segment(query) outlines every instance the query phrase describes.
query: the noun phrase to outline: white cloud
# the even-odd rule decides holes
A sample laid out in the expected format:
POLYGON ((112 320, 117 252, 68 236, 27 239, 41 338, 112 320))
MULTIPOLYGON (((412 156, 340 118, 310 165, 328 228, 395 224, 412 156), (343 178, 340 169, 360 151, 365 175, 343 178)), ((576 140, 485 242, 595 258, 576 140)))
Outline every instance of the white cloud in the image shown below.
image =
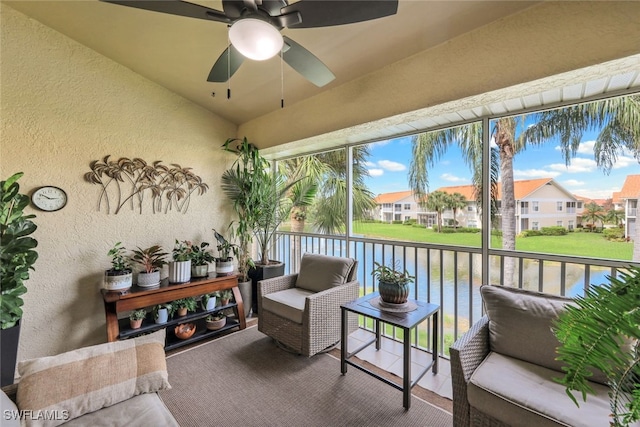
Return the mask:
MULTIPOLYGON (((594 148, 596 141, 594 140, 589 140, 591 141, 587 141, 579 143, 577 151, 577 154, 583 154, 591 156, 595 155, 594 154, 594 148)), ((557 151, 561 151, 562 147, 560 145, 553 147, 557 151)))
POLYGON ((449 182, 468 182, 468 180, 464 178, 458 177, 454 175, 447 173, 445 173, 440 176, 441 180, 442 179, 449 182))
POLYGON ((529 169, 527 170, 514 170, 514 178, 518 179, 545 178, 554 178, 560 175, 560 172, 554 172, 546 170, 540 169, 529 169))
POLYGON ((378 177, 383 175, 384 174, 384 170, 375 168, 368 170, 370 176, 373 177, 378 177))
POLYGON ((617 186, 603 189, 591 188, 586 188, 572 189, 571 192, 576 195, 593 199, 607 199, 612 198, 613 193, 620 191, 621 187, 617 186))
POLYGON ((550 169, 561 172, 572 173, 580 173, 591 172, 596 170, 596 164, 595 160, 591 159, 583 158, 578 157, 571 160, 571 164, 567 165, 563 163, 557 163, 546 166, 550 169))
POLYGON ((615 165, 614 163, 613 168, 614 169, 619 169, 631 166, 638 166, 640 161, 636 160, 633 156, 621 156, 616 159, 615 165))
POLYGON ((392 161, 386 160, 381 160, 377 162, 378 166, 388 171, 397 172, 403 171, 406 170, 406 166, 400 163, 392 161))
POLYGON ((563 185, 568 186, 574 187, 575 186, 581 186, 585 184, 585 182, 583 181, 579 181, 574 179, 570 179, 562 182, 563 185))

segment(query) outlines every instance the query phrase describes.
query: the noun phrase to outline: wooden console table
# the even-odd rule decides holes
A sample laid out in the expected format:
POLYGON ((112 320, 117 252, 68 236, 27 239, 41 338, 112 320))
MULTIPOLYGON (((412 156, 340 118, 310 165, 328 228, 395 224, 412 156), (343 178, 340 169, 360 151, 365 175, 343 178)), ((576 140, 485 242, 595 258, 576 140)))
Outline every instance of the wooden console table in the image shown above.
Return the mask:
POLYGON ((216 277, 214 272, 211 277, 199 278, 194 278, 190 282, 178 284, 169 284, 167 279, 163 280, 159 287, 151 289, 134 286, 124 293, 102 290, 105 309, 107 337, 109 342, 167 328, 167 343, 166 350, 211 336, 233 327, 246 328, 246 323, 242 298, 238 286, 237 276, 216 277), (201 309, 180 318, 175 318, 164 324, 157 324, 153 322, 152 316, 148 316, 145 320, 142 328, 134 330, 128 327, 129 319, 118 319, 118 313, 125 312, 169 302, 182 298, 198 296, 231 288, 234 298, 234 302, 210 312, 201 309), (196 321, 204 322, 204 318, 214 311, 218 311, 229 308, 233 309, 237 320, 230 321, 227 327, 219 331, 209 331, 202 327, 191 339, 170 342, 170 327, 182 323, 196 321))

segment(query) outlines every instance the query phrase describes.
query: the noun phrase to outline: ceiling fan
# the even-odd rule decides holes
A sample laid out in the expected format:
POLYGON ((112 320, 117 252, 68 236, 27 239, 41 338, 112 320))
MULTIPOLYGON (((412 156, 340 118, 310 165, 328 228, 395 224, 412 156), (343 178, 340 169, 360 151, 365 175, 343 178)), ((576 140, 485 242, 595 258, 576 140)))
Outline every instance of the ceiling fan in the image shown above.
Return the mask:
POLYGON ((235 73, 246 58, 264 60, 279 54, 286 63, 308 80, 320 88, 335 79, 334 74, 312 53, 288 37, 279 33, 284 28, 311 28, 341 25, 370 20, 392 15, 397 12, 398 0, 300 0, 291 4, 286 0, 222 0, 223 11, 217 10, 180 0, 100 0, 104 2, 175 15, 221 22, 229 26, 229 38, 231 43, 219 57, 210 71, 207 82, 225 82, 235 73))

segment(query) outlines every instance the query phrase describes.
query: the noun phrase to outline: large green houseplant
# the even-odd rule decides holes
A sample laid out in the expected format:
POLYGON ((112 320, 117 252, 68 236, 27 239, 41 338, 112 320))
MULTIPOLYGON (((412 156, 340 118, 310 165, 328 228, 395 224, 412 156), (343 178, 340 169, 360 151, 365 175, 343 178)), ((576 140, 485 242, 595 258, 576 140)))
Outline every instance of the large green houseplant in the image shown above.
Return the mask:
POLYGON ((277 273, 269 273, 270 278, 284 273, 284 263, 269 259, 269 251, 273 245, 277 230, 281 223, 289 217, 293 207, 310 205, 315 197, 316 187, 314 183, 303 178, 289 179, 270 170, 270 162, 260 154, 258 148, 244 139, 230 138, 223 145, 223 149, 235 153, 237 158, 229 169, 222 174, 222 190, 232 203, 238 217, 233 224, 234 233, 239 239, 238 254, 243 258, 238 260, 238 269, 251 277, 253 282, 253 310, 257 312, 257 296, 256 285, 258 280, 265 278, 263 274, 264 268, 273 266, 277 267, 277 273), (254 267, 250 267, 249 245, 253 242, 255 237, 260 257, 254 261, 254 267))
POLYGON ((611 390, 609 394, 613 426, 626 426, 640 419, 640 267, 629 267, 628 272, 620 272, 618 277, 609 277, 610 284, 589 287, 584 297, 580 296, 576 297, 574 306, 568 304, 566 312, 560 315, 554 327, 555 333, 561 344, 557 351, 559 360, 565 362, 565 376, 558 381, 566 386, 567 395, 578 405, 578 401, 571 391, 579 391, 584 401, 593 390, 588 381, 593 369, 601 370, 606 376, 611 390))
POLYGON ((19 185, 17 181, 24 175, 20 172, 15 174, 5 181, 0 182, 0 283, 1 287, 0 304, 0 315, 1 333, 0 338, 2 350, 1 369, 1 386, 13 383, 20 327, 20 321, 23 315, 22 307, 24 303, 22 296, 28 291, 23 282, 29 279, 29 270, 32 270, 38 256, 36 250, 37 242, 33 237, 29 237, 38 227, 31 221, 36 215, 24 215, 24 209, 29 203, 29 197, 19 193, 19 185))

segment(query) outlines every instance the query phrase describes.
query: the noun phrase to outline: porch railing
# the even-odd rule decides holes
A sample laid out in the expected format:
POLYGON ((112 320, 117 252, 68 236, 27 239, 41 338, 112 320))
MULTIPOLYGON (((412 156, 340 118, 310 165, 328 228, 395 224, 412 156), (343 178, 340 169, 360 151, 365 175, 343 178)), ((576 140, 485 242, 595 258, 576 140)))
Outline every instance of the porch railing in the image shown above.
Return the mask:
MULTIPOLYGON (((360 293, 364 295, 376 291, 378 287, 371 274, 374 262, 392 264, 406 270, 416 278, 411 291, 411 298, 439 304, 441 308, 440 315, 439 349, 441 356, 448 357, 448 347, 484 314, 479 289, 481 284, 483 267, 489 268, 489 283, 511 286, 565 296, 581 296, 590 284, 608 283, 610 275, 615 277, 618 271, 628 266, 629 262, 546 254, 488 250, 488 261, 483 261, 482 249, 478 248, 356 237, 333 236, 284 232, 278 234, 275 257, 285 263, 285 274, 294 273, 299 270, 301 254, 307 252, 338 256, 348 256, 359 260, 357 277, 361 284, 360 293), (515 271, 510 282, 504 273, 509 267, 515 271)), ((426 350, 431 348, 430 324, 426 321, 412 338, 415 345, 426 350)), ((395 339, 400 331, 386 329, 384 334, 395 339)), ((371 325, 361 323, 361 327, 369 329, 371 325)))

